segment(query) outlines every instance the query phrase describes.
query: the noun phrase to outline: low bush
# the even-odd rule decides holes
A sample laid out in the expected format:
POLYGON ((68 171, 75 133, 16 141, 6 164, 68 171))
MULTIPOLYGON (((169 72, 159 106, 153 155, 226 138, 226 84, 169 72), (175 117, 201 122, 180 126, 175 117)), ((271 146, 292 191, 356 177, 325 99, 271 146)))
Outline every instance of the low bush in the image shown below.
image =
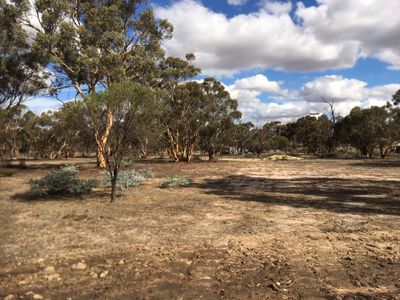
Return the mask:
POLYGON ((187 187, 191 185, 193 183, 192 180, 187 177, 187 176, 174 175, 172 176, 168 176, 163 179, 159 186, 161 188, 165 188, 173 186, 187 187))
MULTIPOLYGON (((154 177, 154 171, 150 169, 145 169, 140 172, 137 171, 133 169, 131 170, 126 170, 118 172, 117 186, 121 189, 123 190, 132 187, 136 187, 141 183, 147 179, 150 178, 154 177)), ((104 179, 105 184, 110 185, 111 185, 111 178, 109 173, 105 171, 105 181, 104 179)))
POLYGON ((10 177, 14 175, 17 171, 17 170, 10 168, 0 168, 0 177, 10 177))
POLYGON ((28 191, 27 196, 31 198, 36 198, 43 197, 49 195, 80 195, 89 193, 94 187, 98 186, 98 181, 94 179, 79 179, 75 177, 79 172, 76 167, 72 166, 67 166, 57 170, 51 172, 43 178, 36 180, 31 179, 29 182, 30 186, 30 190, 28 191))
POLYGON ((154 178, 155 174, 154 170, 150 168, 145 169, 141 170, 141 174, 147 179, 152 178, 154 178))

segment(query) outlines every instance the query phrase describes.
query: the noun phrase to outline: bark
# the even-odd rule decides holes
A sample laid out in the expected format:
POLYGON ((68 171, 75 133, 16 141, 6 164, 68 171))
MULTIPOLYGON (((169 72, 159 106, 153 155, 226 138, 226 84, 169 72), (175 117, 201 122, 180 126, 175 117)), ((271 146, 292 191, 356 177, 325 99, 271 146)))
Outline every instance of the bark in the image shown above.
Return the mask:
POLYGON ((103 170, 106 166, 106 161, 105 157, 106 147, 105 149, 110 134, 113 123, 113 117, 111 109, 108 109, 107 114, 105 128, 104 132, 101 135, 99 132, 95 132, 95 139, 97 146, 97 167, 103 170))
POLYGON ((209 162, 211 162, 215 161, 215 148, 214 143, 211 143, 210 148, 209 146, 208 152, 209 162))
POLYGON ((142 159, 143 158, 147 158, 148 150, 148 145, 149 141, 147 137, 142 140, 142 139, 139 140, 141 145, 141 151, 140 149, 141 155, 140 153, 142 159))
POLYGON ((381 158, 386 158, 386 156, 391 147, 390 146, 384 147, 385 146, 380 146, 380 152, 381 158))
POLYGON ((208 151, 209 162, 214 162, 215 160, 214 151, 210 150, 211 151, 208 151))
POLYGON ((118 169, 115 169, 113 173, 111 187, 111 202, 114 202, 116 200, 117 188, 118 171, 118 169))

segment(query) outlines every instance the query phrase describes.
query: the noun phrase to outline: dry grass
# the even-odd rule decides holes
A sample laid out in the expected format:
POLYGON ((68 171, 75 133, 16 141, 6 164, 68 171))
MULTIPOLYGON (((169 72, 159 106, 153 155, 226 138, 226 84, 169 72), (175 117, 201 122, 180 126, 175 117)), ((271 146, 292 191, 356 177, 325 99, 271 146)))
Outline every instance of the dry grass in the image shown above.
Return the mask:
POLYGON ((173 164, 162 161, 139 161, 135 168, 154 168, 157 177, 134 189, 124 191, 116 203, 110 205, 108 190, 99 187, 92 195, 77 199, 59 198, 46 201, 26 202, 14 197, 27 189, 27 181, 30 177, 38 178, 59 164, 71 163, 80 165, 82 177, 101 177, 101 173, 95 169, 93 161, 81 160, 28 163, 28 168, 17 172, 13 177, 0 179, 0 297, 12 294, 30 299, 26 294, 31 291, 52 299, 110 299, 190 299, 202 297, 206 299, 327 299, 398 299, 400 284, 400 208, 399 161, 306 160, 296 161, 222 160, 216 163, 173 164), (194 182, 192 186, 185 188, 159 189, 161 178, 169 175, 189 176, 194 182), (83 260, 87 267, 83 270, 72 269, 72 265, 83 260))

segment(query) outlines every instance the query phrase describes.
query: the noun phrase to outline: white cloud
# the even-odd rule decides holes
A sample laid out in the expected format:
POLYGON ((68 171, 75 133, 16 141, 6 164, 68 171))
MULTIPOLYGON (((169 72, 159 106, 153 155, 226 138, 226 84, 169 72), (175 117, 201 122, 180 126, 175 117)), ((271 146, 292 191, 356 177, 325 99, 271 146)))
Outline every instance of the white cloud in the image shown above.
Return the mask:
POLYGON ((274 15, 278 15, 289 14, 292 10, 292 3, 291 1, 285 2, 276 1, 268 0, 263 0, 265 1, 261 2, 261 7, 268 12, 274 15))
POLYGON ((45 96, 37 96, 29 98, 23 103, 27 106, 27 107, 35 113, 40 114, 49 110, 57 110, 63 105, 60 101, 53 97, 45 96))
POLYGON ((281 8, 276 4, 269 4, 269 11, 265 10, 265 6, 255 13, 238 15, 228 19, 224 14, 214 12, 194 0, 182 0, 168 7, 156 7, 156 13, 158 17, 167 19, 176 27, 173 38, 165 42, 164 46, 169 54, 183 57, 187 52, 193 52, 197 58, 195 63, 201 67, 205 73, 212 75, 231 75, 243 69, 266 68, 273 68, 292 71, 322 70, 328 68, 347 68, 354 65, 360 54, 358 41, 346 41, 340 44, 336 41, 332 43, 319 41, 314 35, 303 28, 295 24, 287 13, 287 8, 281 8))
POLYGON ((232 97, 237 99, 239 104, 239 108, 242 112, 244 121, 251 121, 257 124, 262 124, 269 121, 275 121, 288 122, 313 113, 329 113, 329 106, 321 99, 335 100, 335 108, 337 112, 342 115, 347 115, 353 107, 358 106, 365 108, 372 106, 380 106, 385 105, 387 101, 390 101, 393 94, 400 89, 400 84, 391 84, 374 87, 369 88, 366 82, 355 79, 350 79, 335 75, 319 77, 306 83, 297 91, 289 91, 282 88, 283 83, 272 81, 260 74, 255 76, 240 79, 236 80, 234 84, 227 86, 227 90, 230 92, 232 97), (267 103, 263 102, 259 97, 266 93, 271 102, 267 103), (275 84, 280 88, 278 89, 269 89, 265 83, 275 84), (282 103, 281 98, 287 99, 282 103))
POLYGON ((228 4, 236 6, 240 6, 246 4, 247 0, 227 0, 228 4))
POLYGON ((281 89, 280 87, 280 83, 275 81, 271 81, 265 76, 261 74, 257 74, 257 75, 250 77, 236 80, 235 84, 235 88, 239 89, 248 90, 253 90, 261 92, 278 93, 279 93, 281 89))
POLYGON ((358 41, 363 56, 373 56, 390 64, 392 69, 400 69, 400 41, 399 37, 400 25, 400 19, 394 16, 394 12, 400 11, 400 1, 396 0, 387 0, 383 1, 379 0, 318 0, 318 6, 314 7, 306 7, 300 3, 296 12, 297 16, 303 21, 303 26, 320 40, 324 42, 329 42, 358 41))
POLYGON ((212 11, 199 2, 191 0, 181 0, 168 7, 157 7, 156 12, 159 17, 167 19, 175 25, 174 37, 165 43, 168 54, 182 56, 189 51, 197 55, 196 64, 203 68, 204 72, 211 75, 231 75, 241 70, 259 68, 272 68, 290 71, 300 71, 321 70, 352 67, 360 57, 375 57, 390 64, 390 69, 400 70, 400 20, 392 13, 400 10, 400 0, 388 0, 383 3, 381 0, 318 0, 316 6, 305 7, 300 1, 294 9, 290 1, 284 2, 273 0, 265 0, 261 2, 259 11, 247 14, 242 14, 229 18, 223 14, 212 11), (295 20, 289 14, 294 10, 295 20))
POLYGON ((303 99, 308 102, 321 102, 323 98, 330 99, 334 99, 338 102, 349 101, 355 101, 360 99, 363 97, 367 83, 356 79, 348 79, 341 76, 331 75, 333 76, 326 76, 318 78, 303 85, 298 95, 303 99))

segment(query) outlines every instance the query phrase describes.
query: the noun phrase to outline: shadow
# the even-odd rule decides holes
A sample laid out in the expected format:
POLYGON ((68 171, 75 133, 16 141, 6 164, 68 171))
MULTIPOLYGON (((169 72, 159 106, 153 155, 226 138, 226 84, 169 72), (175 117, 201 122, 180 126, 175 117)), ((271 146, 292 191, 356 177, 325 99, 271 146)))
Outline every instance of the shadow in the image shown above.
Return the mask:
POLYGON ((366 161, 354 163, 353 162, 352 166, 357 167, 376 168, 400 168, 400 160, 381 160, 373 161, 369 160, 371 161, 366 161))
POLYGON ((273 205, 285 205, 298 208, 309 208, 332 211, 339 213, 400 215, 400 188, 399 181, 382 181, 351 179, 323 178, 318 177, 306 178, 282 179, 271 179, 259 177, 255 177, 233 175, 218 179, 207 179, 201 183, 193 185, 203 190, 207 194, 211 194, 223 196, 229 199, 243 201, 255 201, 273 205))
POLYGON ((32 203, 37 202, 59 202, 63 201, 67 202, 74 201, 89 201, 93 198, 100 199, 110 198, 109 192, 104 190, 98 190, 83 194, 77 194, 61 195, 53 194, 40 196, 40 197, 31 195, 27 192, 17 193, 11 196, 11 199, 16 201, 32 203))

